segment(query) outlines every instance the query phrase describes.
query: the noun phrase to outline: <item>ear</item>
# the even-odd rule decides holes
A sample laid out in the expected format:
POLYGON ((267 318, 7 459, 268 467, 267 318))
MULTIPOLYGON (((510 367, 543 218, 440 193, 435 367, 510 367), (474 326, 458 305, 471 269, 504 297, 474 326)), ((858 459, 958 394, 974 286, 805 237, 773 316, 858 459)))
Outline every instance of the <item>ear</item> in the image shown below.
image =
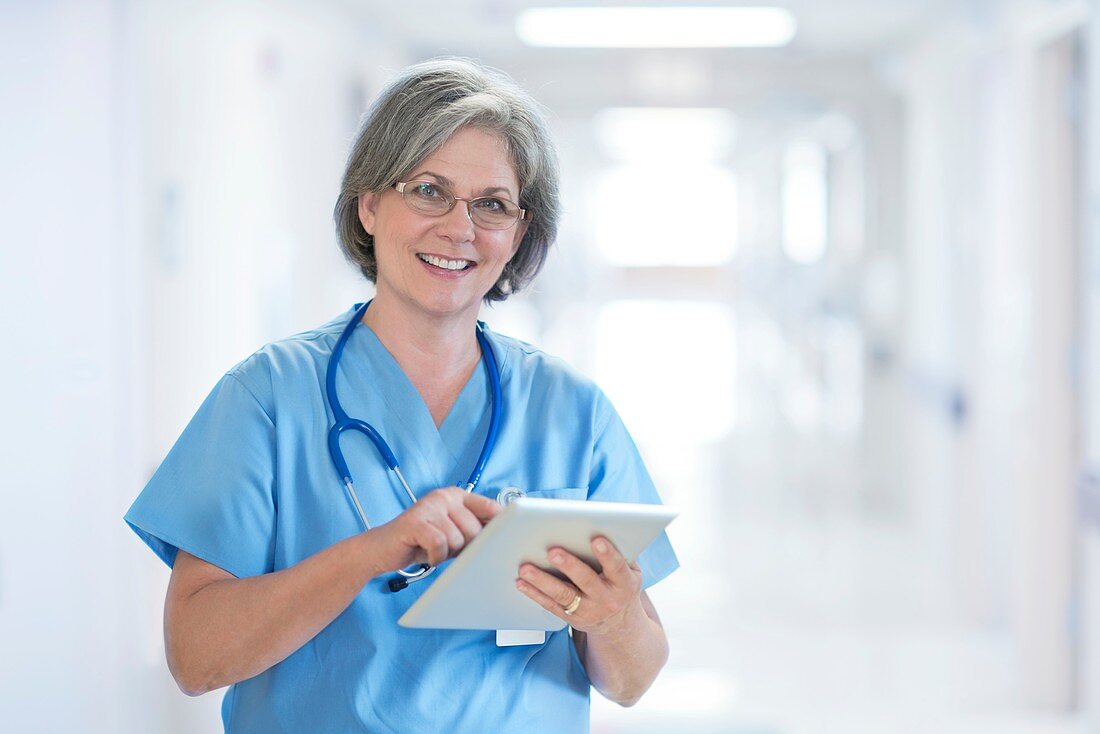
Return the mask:
POLYGON ((379 198, 379 194, 372 192, 365 192, 358 195, 358 212, 359 220, 365 231, 369 234, 373 234, 376 221, 376 214, 379 198))

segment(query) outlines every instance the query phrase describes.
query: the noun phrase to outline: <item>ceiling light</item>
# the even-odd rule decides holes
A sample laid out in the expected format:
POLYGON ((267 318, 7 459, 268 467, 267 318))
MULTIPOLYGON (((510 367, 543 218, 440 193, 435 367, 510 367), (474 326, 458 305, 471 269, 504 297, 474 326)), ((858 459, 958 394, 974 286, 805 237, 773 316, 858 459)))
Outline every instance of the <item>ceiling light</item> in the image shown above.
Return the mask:
POLYGON ((794 17, 787 9, 768 7, 563 7, 559 8, 535 8, 521 12, 516 23, 516 31, 522 41, 533 46, 568 47, 643 48, 751 47, 783 46, 793 38, 797 26, 794 17))

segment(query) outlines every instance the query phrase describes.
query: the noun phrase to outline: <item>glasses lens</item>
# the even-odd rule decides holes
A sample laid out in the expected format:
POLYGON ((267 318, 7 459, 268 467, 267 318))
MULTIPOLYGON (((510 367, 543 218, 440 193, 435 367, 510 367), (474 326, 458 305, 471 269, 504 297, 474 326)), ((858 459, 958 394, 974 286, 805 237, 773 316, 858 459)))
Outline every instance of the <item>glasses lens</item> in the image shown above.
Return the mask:
POLYGON ((505 229, 515 223, 518 218, 519 210, 517 206, 508 200, 495 197, 482 197, 470 201, 471 218, 479 225, 488 229, 505 229))
POLYGON ((435 184, 423 181, 406 183, 403 193, 404 200, 412 209, 431 215, 440 215, 446 213, 454 205, 454 200, 446 190, 435 184))

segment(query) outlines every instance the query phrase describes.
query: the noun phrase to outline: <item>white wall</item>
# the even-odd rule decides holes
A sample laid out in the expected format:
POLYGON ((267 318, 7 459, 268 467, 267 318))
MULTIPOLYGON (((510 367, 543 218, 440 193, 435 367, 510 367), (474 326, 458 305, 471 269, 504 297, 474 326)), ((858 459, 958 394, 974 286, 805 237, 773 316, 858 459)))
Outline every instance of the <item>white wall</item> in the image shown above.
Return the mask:
POLYGON ((1080 410, 1072 385, 1076 282, 1075 175, 1068 83, 1072 76, 1070 36, 1086 16, 1079 3, 1006 3, 997 13, 977 19, 965 12, 926 37, 908 56, 909 155, 906 355, 911 368, 938 388, 962 387, 967 409, 964 420, 945 432, 950 417, 934 399, 915 412, 912 452, 919 522, 930 554, 944 554, 946 576, 932 580, 943 587, 937 598, 950 602, 945 614, 1010 635, 1015 686, 1026 705, 1068 711, 1074 702, 1073 600, 1076 433, 1080 410))
POLYGON ((90 1, 4 4, 0 23, 3 241, 0 250, 0 324, 11 348, 0 362, 4 419, 0 427, 4 506, 0 516, 0 722, 9 731, 219 731, 220 693, 187 700, 165 670, 160 613, 169 572, 122 522, 122 515, 220 373, 270 338, 322 322, 364 295, 366 287, 336 250, 330 217, 346 152, 364 105, 387 72, 405 64, 372 30, 330 6, 272 3, 90 1))
MULTIPOLYGON (((1081 446, 1086 471, 1100 477, 1100 374, 1095 367, 1100 356, 1100 134, 1095 123, 1100 117, 1100 24, 1096 2, 1091 4, 1092 14, 1086 28, 1090 52, 1086 56, 1086 83, 1083 109, 1084 119, 1090 121, 1084 141, 1080 222, 1082 227, 1081 269, 1079 275, 1083 330, 1081 364, 1083 408, 1081 446)), ((1078 691, 1080 704, 1094 727, 1100 720, 1100 623, 1100 533, 1100 483, 1095 482, 1088 486, 1088 499, 1080 504, 1080 559, 1076 570, 1080 589, 1080 605, 1077 610, 1079 665, 1078 691)))
POLYGON ((131 152, 128 136, 133 130, 121 55, 127 30, 123 10, 116 2, 94 1, 8 4, 0 24, 0 97, 4 100, 1 192, 4 232, 0 258, 0 328, 9 347, 0 363, 2 402, 3 509, 0 520, 0 719, 10 731, 137 731, 144 711, 131 701, 145 691, 139 668, 143 648, 131 633, 143 611, 133 603, 135 562, 130 541, 122 531, 121 515, 142 476, 133 447, 142 445, 139 416, 141 411, 139 341, 142 306, 136 252, 126 200, 125 175, 131 152))

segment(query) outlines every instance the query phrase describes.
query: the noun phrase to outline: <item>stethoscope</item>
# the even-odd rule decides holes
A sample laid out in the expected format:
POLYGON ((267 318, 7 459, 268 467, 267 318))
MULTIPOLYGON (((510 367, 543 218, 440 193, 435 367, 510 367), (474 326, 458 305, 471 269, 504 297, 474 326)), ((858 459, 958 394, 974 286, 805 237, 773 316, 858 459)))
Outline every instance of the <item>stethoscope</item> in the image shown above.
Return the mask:
MULTIPOLYGON (((327 368, 326 381, 326 396, 334 417, 334 423, 328 434, 328 444, 333 464, 349 494, 357 514, 367 530, 372 528, 363 510, 355 491, 352 476, 339 444, 341 435, 348 430, 361 432, 370 439, 389 468, 397 477, 412 503, 417 501, 401 471, 396 457, 384 439, 374 427, 364 421, 350 418, 339 403, 336 387, 336 378, 339 361, 347 341, 363 317, 371 302, 367 302, 358 309, 344 329, 335 346, 327 368)), ((481 350, 482 360, 490 382, 490 398, 491 414, 488 432, 478 460, 464 487, 466 492, 471 492, 476 488, 495 445, 500 422, 502 397, 499 371, 493 350, 479 322, 475 334, 481 350)), ((388 580, 388 588, 393 592, 406 588, 409 584, 427 577, 436 569, 425 562, 413 571, 398 569, 398 575, 388 580)), ((498 501, 504 504, 523 494, 521 490, 510 487, 501 491, 498 501)))

